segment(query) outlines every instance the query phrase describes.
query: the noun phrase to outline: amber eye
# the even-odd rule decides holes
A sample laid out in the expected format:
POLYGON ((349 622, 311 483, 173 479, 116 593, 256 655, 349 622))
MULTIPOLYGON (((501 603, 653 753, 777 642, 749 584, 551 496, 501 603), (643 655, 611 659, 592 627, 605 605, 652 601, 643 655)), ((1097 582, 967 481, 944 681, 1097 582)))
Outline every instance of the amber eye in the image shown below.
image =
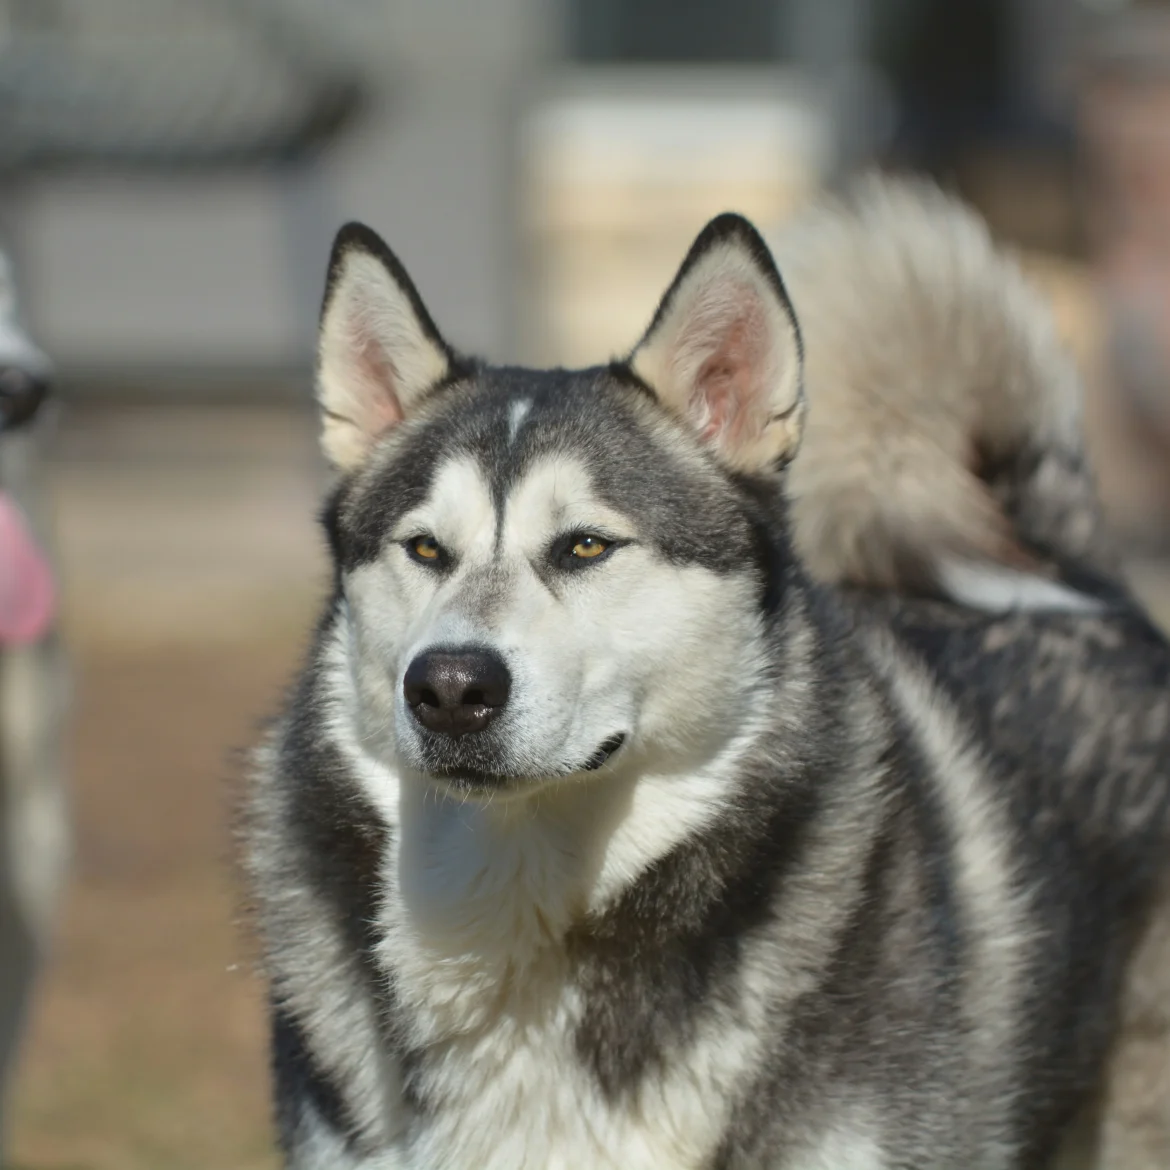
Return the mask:
POLYGON ((408 542, 408 549, 417 560, 434 563, 440 559, 442 551, 437 541, 431 536, 424 535, 415 538, 408 542))
POLYGON ((581 535, 572 546, 571 555, 576 558, 583 559, 590 559, 598 557, 610 547, 610 542, 594 535, 581 535))

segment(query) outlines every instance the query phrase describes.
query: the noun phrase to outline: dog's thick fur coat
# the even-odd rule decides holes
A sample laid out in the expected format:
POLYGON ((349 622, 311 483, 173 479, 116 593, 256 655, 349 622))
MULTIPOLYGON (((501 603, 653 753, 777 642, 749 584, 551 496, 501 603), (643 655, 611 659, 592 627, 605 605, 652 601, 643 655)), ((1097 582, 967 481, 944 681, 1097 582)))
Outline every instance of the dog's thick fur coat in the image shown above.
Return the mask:
POLYGON ((1038 301, 968 213, 928 188, 877 183, 812 215, 778 246, 791 271, 792 301, 757 233, 739 217, 720 216, 700 235, 641 342, 625 360, 585 371, 499 369, 462 359, 443 339, 396 259, 368 229, 351 225, 337 237, 323 313, 319 382, 325 449, 341 475, 325 514, 337 576, 304 670, 258 761, 242 821, 243 846, 272 993, 277 1116, 287 1165, 302 1170, 412 1170, 1037 1168, 1104 1156, 1095 1112, 1127 975, 1133 992, 1122 1017, 1160 1012, 1158 977, 1127 966, 1135 944, 1165 946, 1147 925, 1170 838, 1170 650, 1113 573, 1079 439, 1077 383, 1038 301))

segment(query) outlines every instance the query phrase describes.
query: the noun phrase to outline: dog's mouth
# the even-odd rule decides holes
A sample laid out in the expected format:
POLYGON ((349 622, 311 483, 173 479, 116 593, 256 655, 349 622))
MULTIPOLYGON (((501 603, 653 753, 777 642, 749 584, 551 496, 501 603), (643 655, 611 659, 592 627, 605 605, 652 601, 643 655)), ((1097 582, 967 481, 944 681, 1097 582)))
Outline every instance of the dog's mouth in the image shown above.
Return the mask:
POLYGON ((548 776, 534 776, 499 772, 459 766, 433 768, 428 770, 431 776, 465 793, 477 790, 491 791, 497 793, 512 789, 520 789, 545 780, 571 776, 578 773, 597 771, 610 761, 625 743, 626 733, 618 733, 607 738, 582 764, 548 776))
POLYGON ((608 762, 623 746, 626 737, 624 733, 618 733, 604 741, 582 767, 581 771, 596 771, 608 762))

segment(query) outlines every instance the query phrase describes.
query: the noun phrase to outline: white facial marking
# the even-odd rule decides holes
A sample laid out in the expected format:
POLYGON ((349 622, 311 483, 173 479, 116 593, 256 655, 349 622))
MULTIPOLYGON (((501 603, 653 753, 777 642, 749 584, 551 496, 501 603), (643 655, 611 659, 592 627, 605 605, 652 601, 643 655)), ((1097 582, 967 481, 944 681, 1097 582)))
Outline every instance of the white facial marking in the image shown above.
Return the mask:
POLYGON ((531 555, 552 536, 576 530, 605 529, 608 535, 629 538, 635 535, 629 519, 599 500, 588 472, 578 459, 563 456, 550 456, 535 463, 512 492, 505 505, 503 524, 503 543, 506 548, 520 549, 531 555))
POLYGON ((471 558, 482 560, 490 558, 495 538, 495 514, 490 493, 479 468, 471 458, 463 457, 448 460, 436 472, 427 499, 416 508, 404 514, 395 526, 393 538, 399 541, 423 530, 431 534, 444 546, 464 559, 471 558))
POLYGON ((509 408, 509 444, 514 443, 524 422, 531 411, 532 403, 531 399, 524 398, 513 401, 509 408))

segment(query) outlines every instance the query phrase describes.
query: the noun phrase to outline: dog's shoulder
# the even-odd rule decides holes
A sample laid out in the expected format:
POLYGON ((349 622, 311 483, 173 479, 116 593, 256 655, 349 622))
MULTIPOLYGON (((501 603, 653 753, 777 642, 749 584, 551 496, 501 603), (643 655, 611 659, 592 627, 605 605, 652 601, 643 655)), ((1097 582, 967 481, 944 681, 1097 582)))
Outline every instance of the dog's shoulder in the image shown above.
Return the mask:
MULTIPOLYGON (((1137 605, 1117 594, 1093 612, 1025 610, 991 614, 934 599, 853 591, 841 594, 861 640, 882 655, 912 664, 957 714, 968 735, 995 766, 1003 796, 1035 842, 1059 833, 1075 843, 1127 850, 1127 872, 1140 884, 1150 875, 1136 862, 1145 854, 1153 862, 1162 851, 1170 823, 1170 644, 1137 605)), ((1096 848, 1101 865, 1109 859, 1096 848)))

